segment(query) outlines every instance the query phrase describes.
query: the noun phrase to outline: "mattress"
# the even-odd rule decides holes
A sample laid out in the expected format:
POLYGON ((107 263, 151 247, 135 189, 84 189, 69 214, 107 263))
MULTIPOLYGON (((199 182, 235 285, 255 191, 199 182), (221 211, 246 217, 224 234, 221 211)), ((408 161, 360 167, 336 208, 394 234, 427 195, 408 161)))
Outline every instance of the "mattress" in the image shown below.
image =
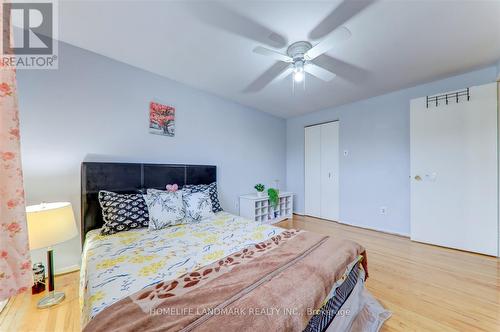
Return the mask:
POLYGON ((104 236, 99 235, 99 230, 93 230, 87 233, 82 256, 82 264, 80 280, 80 299, 82 327, 101 311, 119 300, 158 282, 173 279, 183 274, 212 263, 235 252, 281 233, 284 229, 251 221, 225 212, 218 212, 211 218, 198 223, 178 225, 155 231, 149 231, 145 228, 104 236))

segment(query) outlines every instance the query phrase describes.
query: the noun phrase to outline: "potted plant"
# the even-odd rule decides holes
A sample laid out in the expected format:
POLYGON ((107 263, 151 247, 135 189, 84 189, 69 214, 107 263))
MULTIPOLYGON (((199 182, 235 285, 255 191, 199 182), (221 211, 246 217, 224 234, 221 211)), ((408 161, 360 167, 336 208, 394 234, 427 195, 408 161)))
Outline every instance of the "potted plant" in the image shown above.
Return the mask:
POLYGON ((274 210, 274 218, 276 218, 278 214, 278 212, 276 209, 279 203, 279 189, 269 188, 267 192, 268 192, 269 199, 270 203, 274 210))
POLYGON ((265 186, 264 185, 259 183, 258 185, 257 183, 254 187, 257 191, 257 196, 259 197, 263 197, 264 195, 265 186))

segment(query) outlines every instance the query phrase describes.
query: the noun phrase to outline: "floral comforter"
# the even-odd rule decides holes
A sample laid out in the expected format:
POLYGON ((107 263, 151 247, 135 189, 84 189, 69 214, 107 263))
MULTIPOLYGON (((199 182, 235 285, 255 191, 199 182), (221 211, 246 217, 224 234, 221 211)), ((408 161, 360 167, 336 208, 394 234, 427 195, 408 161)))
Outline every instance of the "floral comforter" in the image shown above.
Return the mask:
POLYGON ((199 223, 178 225, 155 231, 145 229, 133 230, 105 236, 99 235, 99 230, 90 231, 87 235, 82 256, 82 266, 80 280, 80 301, 82 312, 82 326, 86 325, 90 320, 106 307, 138 291, 158 282, 171 279, 209 264, 251 245, 255 244, 283 232, 283 229, 255 222, 221 211, 213 217, 199 223))

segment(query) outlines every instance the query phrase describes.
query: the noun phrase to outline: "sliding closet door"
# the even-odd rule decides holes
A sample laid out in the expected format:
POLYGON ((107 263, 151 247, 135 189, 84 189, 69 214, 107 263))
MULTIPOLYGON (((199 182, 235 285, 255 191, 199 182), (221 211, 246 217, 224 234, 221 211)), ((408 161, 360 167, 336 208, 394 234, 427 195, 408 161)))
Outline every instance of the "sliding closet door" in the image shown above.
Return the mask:
POLYGON ((459 104, 450 99, 448 106, 442 100, 439 106, 431 105, 427 109, 425 97, 411 101, 411 239, 418 241, 492 255, 498 255, 497 244, 499 234, 497 209, 498 209, 497 123, 497 92, 496 83, 470 88, 470 102, 463 97, 459 104))
POLYGON ((339 219, 339 143, 339 121, 322 124, 321 127, 321 208, 321 218, 338 221, 339 219))
POLYGON ((321 130, 320 126, 305 127, 305 214, 310 216, 321 217, 321 203, 320 199, 321 177, 321 130))

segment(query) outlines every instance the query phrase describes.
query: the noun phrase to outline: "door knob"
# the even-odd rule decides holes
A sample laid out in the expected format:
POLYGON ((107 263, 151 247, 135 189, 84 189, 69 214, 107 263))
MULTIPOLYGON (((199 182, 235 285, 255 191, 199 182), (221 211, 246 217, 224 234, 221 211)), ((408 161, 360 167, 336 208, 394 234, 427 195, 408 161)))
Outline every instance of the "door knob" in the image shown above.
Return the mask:
POLYGON ((417 181, 421 181, 422 180, 421 176, 417 175, 413 178, 417 181))

